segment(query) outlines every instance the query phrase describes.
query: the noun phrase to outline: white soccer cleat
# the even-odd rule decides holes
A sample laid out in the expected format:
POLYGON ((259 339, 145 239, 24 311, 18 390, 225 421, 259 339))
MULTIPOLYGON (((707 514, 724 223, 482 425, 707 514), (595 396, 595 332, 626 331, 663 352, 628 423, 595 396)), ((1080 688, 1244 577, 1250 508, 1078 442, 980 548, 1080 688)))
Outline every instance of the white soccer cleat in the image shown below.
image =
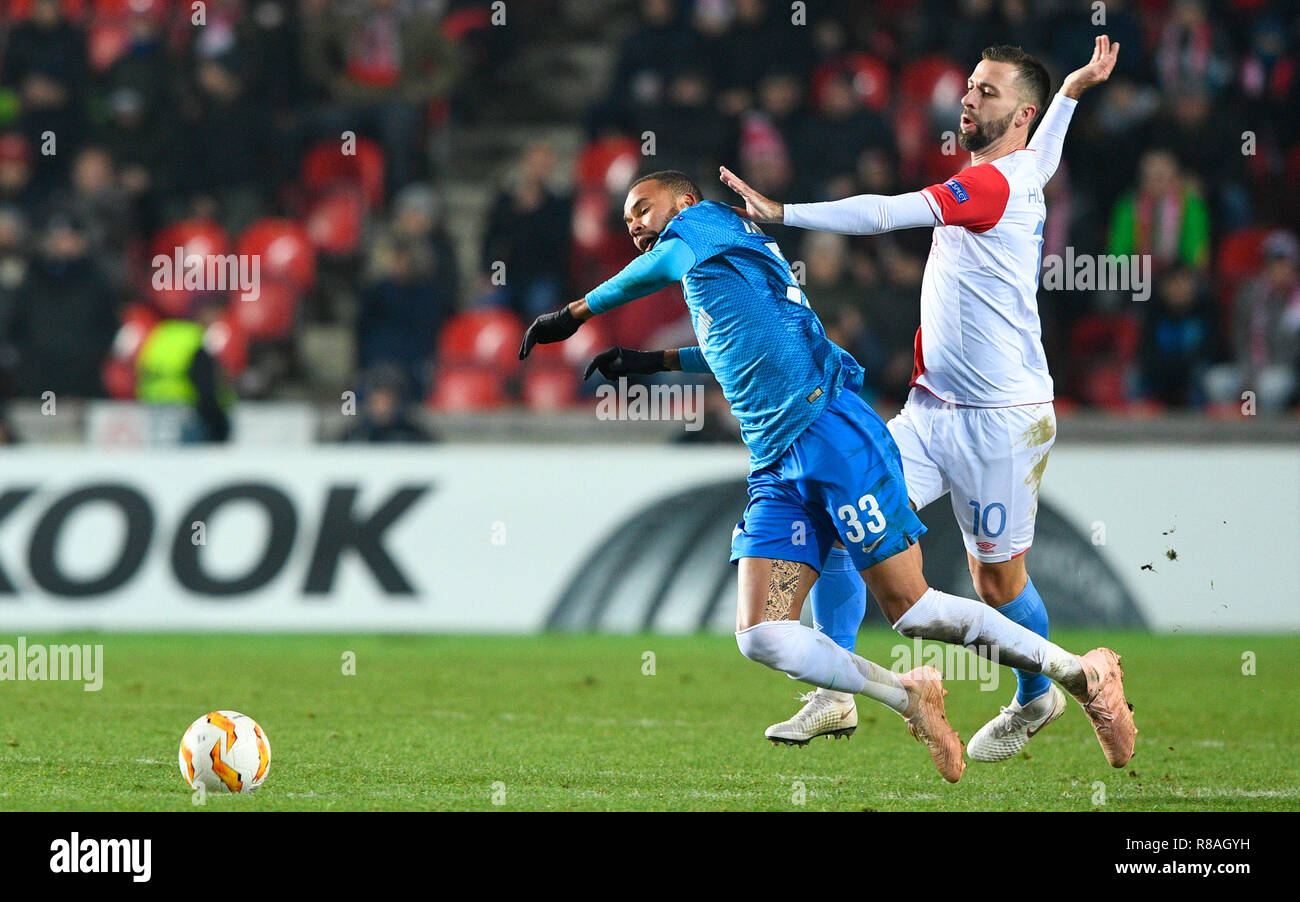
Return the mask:
POLYGON ((830 691, 820 688, 799 697, 805 704, 790 720, 770 726, 765 732, 765 737, 775 744, 806 746, 817 735, 838 738, 851 736, 856 728, 858 719, 855 700, 851 694, 830 691))
POLYGON ((1023 707, 1014 699, 1010 706, 1001 708, 1000 714, 988 722, 972 737, 967 746, 967 754, 972 761, 995 762, 1006 760, 1018 754, 1032 737, 1053 721, 1061 716, 1067 705, 1067 695, 1053 682, 1048 692, 1023 707))

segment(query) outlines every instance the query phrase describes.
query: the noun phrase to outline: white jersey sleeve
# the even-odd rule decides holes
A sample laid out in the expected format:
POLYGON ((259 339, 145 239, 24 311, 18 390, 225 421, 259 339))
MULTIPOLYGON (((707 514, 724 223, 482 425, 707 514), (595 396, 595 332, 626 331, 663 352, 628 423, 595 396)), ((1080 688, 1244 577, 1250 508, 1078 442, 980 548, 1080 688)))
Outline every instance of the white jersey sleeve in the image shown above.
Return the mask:
POLYGON ((1035 170, 1040 177, 1039 186, 1045 185, 1056 171, 1062 154, 1063 144, 1077 101, 1058 93, 1053 100, 1028 145, 1029 150, 1035 151, 1035 170))
POLYGON ((939 224, 930 205, 920 191, 893 196, 873 195, 860 195, 832 202, 785 205, 783 223, 788 226, 858 235, 870 235, 899 229, 934 226, 939 224))

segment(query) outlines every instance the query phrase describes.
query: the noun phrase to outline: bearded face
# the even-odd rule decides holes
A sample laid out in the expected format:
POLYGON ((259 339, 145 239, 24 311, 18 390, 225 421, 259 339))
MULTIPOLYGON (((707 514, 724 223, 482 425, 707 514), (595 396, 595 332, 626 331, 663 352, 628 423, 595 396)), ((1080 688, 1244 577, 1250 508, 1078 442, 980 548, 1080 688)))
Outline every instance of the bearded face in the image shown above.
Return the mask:
POLYGON ((964 150, 970 152, 978 152, 1003 136, 1011 124, 1016 111, 1013 110, 1004 117, 988 121, 982 121, 969 111, 963 112, 959 125, 958 145, 964 150))

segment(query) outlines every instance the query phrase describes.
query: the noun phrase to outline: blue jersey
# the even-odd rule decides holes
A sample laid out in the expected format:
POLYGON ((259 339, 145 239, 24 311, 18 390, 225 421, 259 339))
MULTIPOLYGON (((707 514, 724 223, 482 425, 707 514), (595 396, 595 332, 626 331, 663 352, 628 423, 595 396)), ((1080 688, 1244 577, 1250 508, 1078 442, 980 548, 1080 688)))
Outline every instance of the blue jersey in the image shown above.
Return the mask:
POLYGON ((774 240, 722 203, 706 201, 686 208, 669 222, 659 240, 676 237, 688 244, 697 262, 682 278, 683 291, 703 359, 716 378, 741 426, 742 436, 751 453, 751 470, 760 470, 777 460, 837 396, 848 379, 850 387, 861 384, 862 368, 828 337, 774 240))

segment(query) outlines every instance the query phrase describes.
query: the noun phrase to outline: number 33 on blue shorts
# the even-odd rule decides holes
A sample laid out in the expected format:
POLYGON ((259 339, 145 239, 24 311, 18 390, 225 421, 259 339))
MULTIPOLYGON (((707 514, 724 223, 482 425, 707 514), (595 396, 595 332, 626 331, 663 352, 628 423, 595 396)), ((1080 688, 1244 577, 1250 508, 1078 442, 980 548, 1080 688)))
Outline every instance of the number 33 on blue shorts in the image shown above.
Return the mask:
POLYGON ((748 557, 804 562, 819 572, 835 541, 842 541, 858 570, 869 568, 913 545, 926 530, 910 506, 898 450, 884 423, 861 397, 843 390, 775 463, 750 474, 748 481, 749 502, 733 536, 731 562, 748 557))

